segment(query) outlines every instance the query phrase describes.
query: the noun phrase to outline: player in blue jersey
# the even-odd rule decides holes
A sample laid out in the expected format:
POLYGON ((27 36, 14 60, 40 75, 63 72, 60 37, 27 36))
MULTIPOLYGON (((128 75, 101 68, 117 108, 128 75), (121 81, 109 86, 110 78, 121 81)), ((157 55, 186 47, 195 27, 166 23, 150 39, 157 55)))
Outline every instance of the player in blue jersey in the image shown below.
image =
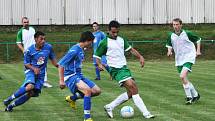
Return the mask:
POLYGON ((84 121, 93 121, 91 117, 90 110, 91 112, 91 98, 92 96, 96 96, 100 94, 100 88, 92 81, 84 77, 82 73, 82 62, 84 58, 84 48, 85 48, 91 45, 94 39, 94 37, 92 33, 88 31, 81 33, 81 37, 79 43, 71 47, 69 50, 59 62, 58 61, 59 67, 59 79, 60 88, 63 89, 64 89, 66 85, 70 90, 73 95, 65 97, 70 99, 66 99, 70 104, 71 102, 71 107, 75 108, 75 101, 78 99, 83 98, 84 102, 83 109, 84 107, 84 121))
MULTIPOLYGON (((96 22, 95 21, 92 25, 93 29, 93 34, 95 37, 94 41, 93 42, 93 51, 94 53, 92 54, 95 54, 97 48, 100 42, 104 39, 105 39, 106 36, 105 35, 102 31, 99 30, 99 24, 96 22)), ((100 71, 97 64, 96 63, 96 59, 97 58, 93 57, 93 63, 95 67, 96 75, 96 76, 95 80, 99 80, 101 79, 100 76, 100 71)), ((107 64, 106 56, 102 56, 101 61, 102 65, 106 68, 107 71, 109 71, 109 66, 107 64)))
POLYGON ((32 97, 38 97, 41 92, 41 90, 43 86, 46 68, 47 66, 48 57, 49 58, 54 66, 58 67, 58 65, 51 45, 46 43, 45 40, 45 35, 43 32, 37 31, 34 36, 36 44, 31 45, 24 53, 25 76, 25 80, 22 86, 14 93, 11 96, 4 100, 4 105, 6 106, 5 111, 12 112, 14 107, 24 104, 27 101, 32 97))

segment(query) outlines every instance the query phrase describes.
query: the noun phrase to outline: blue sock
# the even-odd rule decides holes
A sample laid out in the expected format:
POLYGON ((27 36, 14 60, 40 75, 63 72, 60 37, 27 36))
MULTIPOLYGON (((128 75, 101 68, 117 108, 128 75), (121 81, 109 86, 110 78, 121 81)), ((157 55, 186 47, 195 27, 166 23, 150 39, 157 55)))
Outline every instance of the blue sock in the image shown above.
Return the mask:
POLYGON ((100 79, 100 71, 97 65, 95 69, 96 71, 96 77, 100 79))
POLYGON ((12 96, 8 97, 7 101, 8 100, 11 101, 15 99, 16 98, 17 98, 26 93, 26 91, 25 87, 20 87, 12 96))
POLYGON ((105 68, 109 73, 110 68, 107 64, 105 67, 105 68))
POLYGON ((18 106, 23 104, 30 99, 30 96, 29 98, 26 94, 22 96, 16 100, 15 101, 12 105, 14 107, 18 106))
POLYGON ((90 112, 91 108, 91 97, 85 96, 84 97, 84 118, 86 119, 91 118, 90 112))

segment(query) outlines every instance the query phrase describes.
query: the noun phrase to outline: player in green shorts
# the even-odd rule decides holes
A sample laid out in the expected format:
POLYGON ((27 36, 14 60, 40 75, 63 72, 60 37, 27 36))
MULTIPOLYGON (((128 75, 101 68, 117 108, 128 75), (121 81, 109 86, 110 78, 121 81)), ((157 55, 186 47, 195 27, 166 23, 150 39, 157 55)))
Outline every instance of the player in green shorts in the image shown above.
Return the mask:
POLYGON ((168 36, 166 47, 168 48, 167 56, 171 56, 172 54, 172 50, 174 50, 175 56, 175 64, 180 75, 183 85, 186 96, 186 104, 191 104, 199 100, 200 99, 200 95, 199 94, 196 90, 193 85, 188 79, 188 73, 192 71, 191 68, 194 63, 197 56, 201 55, 200 48, 200 42, 201 38, 192 33, 192 32, 181 29, 182 27, 182 21, 180 18, 177 18, 173 19, 173 24, 174 32, 170 32, 168 36), (195 42, 197 46, 195 49, 195 42))
POLYGON ((114 100, 110 103, 104 106, 104 108, 109 118, 113 118, 113 114, 112 112, 115 107, 125 102, 131 98, 132 98, 135 104, 141 112, 145 118, 154 118, 154 114, 153 116, 147 109, 142 99, 139 95, 138 92, 138 88, 132 76, 130 71, 127 67, 125 55, 125 51, 129 51, 134 55, 140 60, 141 67, 145 66, 144 65, 144 59, 142 55, 136 50, 130 46, 126 39, 123 38, 119 36, 118 35, 120 24, 116 21, 111 21, 109 24, 109 34, 106 38, 101 41, 98 47, 94 56, 96 59, 96 61, 100 70, 103 70, 104 68, 100 60, 102 56, 102 55, 106 55, 107 63, 108 64, 110 68, 109 72, 112 78, 118 81, 119 85, 126 88, 127 92, 125 92, 120 95, 114 100))

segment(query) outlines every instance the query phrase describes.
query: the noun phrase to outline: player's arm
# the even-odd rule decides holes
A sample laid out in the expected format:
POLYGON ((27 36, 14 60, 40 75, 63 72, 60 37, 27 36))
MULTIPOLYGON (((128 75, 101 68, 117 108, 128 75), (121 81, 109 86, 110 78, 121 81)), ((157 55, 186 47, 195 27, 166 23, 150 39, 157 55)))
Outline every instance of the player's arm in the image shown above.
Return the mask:
POLYGON ((30 64, 31 60, 31 57, 30 52, 28 49, 24 54, 24 64, 27 69, 29 69, 33 70, 36 75, 40 73, 40 69, 36 67, 34 67, 30 64))
POLYGON ((99 45, 96 50, 95 54, 92 56, 96 58, 96 64, 97 64, 100 71, 103 71, 104 69, 104 67, 101 63, 101 57, 106 54, 107 50, 107 38, 106 38, 100 42, 99 45))
POLYGON ((24 48, 22 44, 22 30, 20 30, 19 32, 18 30, 16 41, 18 47, 24 54, 24 48))
POLYGON ((65 88, 64 75, 64 67, 63 67, 59 65, 58 69, 59 77, 59 85, 61 89, 64 89, 65 88))
POLYGON ((132 48, 131 47, 130 52, 138 58, 140 62, 142 68, 143 66, 144 68, 144 64, 145 62, 143 57, 136 49, 132 48))
POLYGON ((58 68, 59 65, 58 64, 53 50, 52 46, 50 46, 50 52, 49 57, 51 61, 52 65, 53 65, 58 68))
POLYGON ((197 56, 201 55, 201 42, 199 42, 201 41, 197 42, 197 47, 196 54, 197 56))
POLYGON ((189 40, 193 42, 195 45, 196 43, 196 56, 202 55, 201 54, 201 38, 195 34, 190 31, 184 31, 187 33, 189 40))
POLYGON ((40 69, 36 67, 34 67, 30 64, 25 64, 25 67, 34 71, 34 72, 37 76, 40 72, 40 69))
POLYGON ((171 37, 172 33, 170 33, 172 32, 168 33, 168 36, 166 44, 167 50, 167 56, 171 56, 173 53, 172 52, 172 48, 171 37))

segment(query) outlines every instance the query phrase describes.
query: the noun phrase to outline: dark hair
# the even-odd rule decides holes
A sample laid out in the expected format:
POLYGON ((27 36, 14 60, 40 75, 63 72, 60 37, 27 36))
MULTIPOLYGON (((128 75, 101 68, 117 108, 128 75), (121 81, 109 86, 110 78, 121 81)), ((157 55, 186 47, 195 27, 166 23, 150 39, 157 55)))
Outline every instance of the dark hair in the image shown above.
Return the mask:
POLYGON ((78 42, 84 42, 94 40, 95 37, 94 36, 90 31, 86 31, 82 33, 81 34, 80 41, 78 42))
POLYGON ((93 22, 92 25, 93 27, 94 24, 99 25, 97 22, 93 22))
POLYGON ((22 21, 25 19, 29 20, 28 19, 28 17, 24 16, 23 18, 22 16, 22 21))
POLYGON ((182 24, 182 20, 179 18, 174 18, 173 21, 178 22, 181 24, 182 24))
POLYGON ((119 22, 115 20, 113 20, 109 23, 108 28, 110 31, 112 27, 114 27, 119 28, 120 26, 119 22))
POLYGON ((45 36, 45 33, 41 32, 42 31, 38 31, 34 34, 34 38, 38 38, 40 36, 45 36))

